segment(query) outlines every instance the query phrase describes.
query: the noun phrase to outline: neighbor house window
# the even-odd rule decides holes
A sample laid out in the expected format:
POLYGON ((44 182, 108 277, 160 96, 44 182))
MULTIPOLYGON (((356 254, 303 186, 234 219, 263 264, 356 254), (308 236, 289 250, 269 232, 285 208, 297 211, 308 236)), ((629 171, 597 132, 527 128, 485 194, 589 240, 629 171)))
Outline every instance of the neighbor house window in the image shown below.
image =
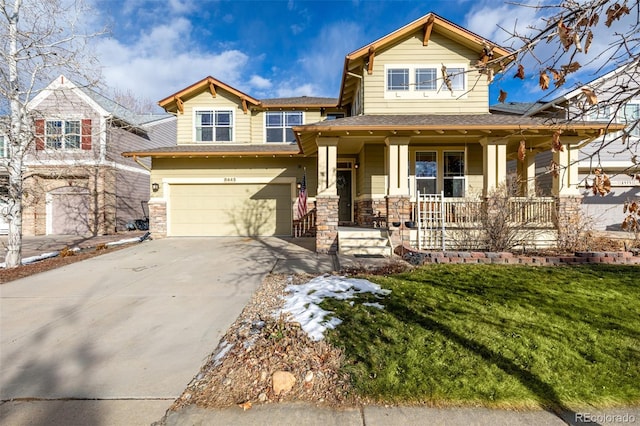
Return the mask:
POLYGON ((303 125, 303 113, 294 111, 283 111, 281 112, 266 112, 265 122, 266 132, 266 142, 295 142, 295 137, 292 128, 294 126, 303 125))
POLYGON ((387 70, 387 90, 392 91, 409 91, 409 68, 391 68, 387 70))
POLYGON ((444 152, 444 164, 443 183, 444 197, 464 197, 465 183, 465 171, 464 152, 444 152))
POLYGON ((195 140, 198 142, 231 142, 233 139, 233 111, 229 110, 201 110, 195 112, 195 140))
POLYGON ((608 121, 611 119, 611 115, 610 108, 609 106, 599 106, 589 114, 589 117, 590 121, 608 121))
POLYGON ((45 126, 45 147, 48 149, 80 149, 81 145, 81 123, 79 120, 75 121, 55 120, 47 120, 45 126))
POLYGON ((640 127, 638 121, 640 118, 640 104, 636 103, 627 103, 624 108, 624 124, 631 126, 629 130, 631 135, 636 136, 640 136, 640 127))
POLYGON ((436 68, 416 68, 415 73, 415 85, 417 91, 437 90, 437 72, 436 68))
POLYGON ((437 194, 437 152, 417 152, 416 155, 415 169, 416 181, 416 191, 422 194, 437 194))
POLYGON ((0 135, 0 158, 4 158, 8 157, 8 148, 7 144, 8 140, 4 135, 0 135))

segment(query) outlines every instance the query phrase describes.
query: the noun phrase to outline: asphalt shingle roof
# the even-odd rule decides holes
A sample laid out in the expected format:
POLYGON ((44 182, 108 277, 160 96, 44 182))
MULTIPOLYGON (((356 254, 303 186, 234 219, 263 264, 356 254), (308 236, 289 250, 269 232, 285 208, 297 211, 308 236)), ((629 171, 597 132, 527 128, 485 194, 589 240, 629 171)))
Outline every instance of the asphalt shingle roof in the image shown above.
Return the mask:
POLYGON ((333 105, 337 106, 338 100, 337 98, 320 97, 303 96, 299 97, 274 98, 270 99, 260 99, 261 103, 265 106, 274 105, 333 105))

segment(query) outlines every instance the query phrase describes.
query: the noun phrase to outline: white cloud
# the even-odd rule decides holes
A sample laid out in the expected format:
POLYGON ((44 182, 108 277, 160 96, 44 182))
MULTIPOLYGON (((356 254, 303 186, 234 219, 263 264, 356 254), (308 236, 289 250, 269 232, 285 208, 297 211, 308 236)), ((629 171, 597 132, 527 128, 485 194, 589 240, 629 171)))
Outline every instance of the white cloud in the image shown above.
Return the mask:
POLYGON ((465 16, 465 27, 471 31, 501 45, 506 45, 509 41, 510 35, 508 32, 517 32, 521 34, 526 34, 531 32, 530 27, 539 22, 539 17, 536 13, 536 8, 528 7, 528 3, 533 3, 533 1, 523 2, 519 5, 506 3, 496 6, 496 1, 485 1, 474 3, 474 5, 465 16))
POLYGON ((249 81, 249 85, 257 89, 268 89, 272 87, 272 83, 270 80, 257 75, 252 75, 249 81))
POLYGON ((217 78, 231 85, 238 84, 242 69, 248 62, 249 57, 244 53, 235 49, 229 49, 216 52, 203 51, 190 43, 189 34, 191 30, 191 23, 183 18, 173 19, 172 24, 155 26, 148 32, 143 32, 129 44, 113 39, 100 39, 95 45, 95 49, 101 61, 105 85, 123 91, 130 90, 142 98, 157 101, 209 75, 213 75, 217 78))
POLYGON ((172 11, 176 13, 186 13, 192 11, 194 8, 194 4, 189 0, 170 0, 168 1, 171 11, 172 11))
POLYGON ((309 96, 317 96, 320 90, 315 85, 308 83, 296 86, 294 82, 289 82, 285 81, 280 84, 275 93, 277 97, 286 97, 309 96))

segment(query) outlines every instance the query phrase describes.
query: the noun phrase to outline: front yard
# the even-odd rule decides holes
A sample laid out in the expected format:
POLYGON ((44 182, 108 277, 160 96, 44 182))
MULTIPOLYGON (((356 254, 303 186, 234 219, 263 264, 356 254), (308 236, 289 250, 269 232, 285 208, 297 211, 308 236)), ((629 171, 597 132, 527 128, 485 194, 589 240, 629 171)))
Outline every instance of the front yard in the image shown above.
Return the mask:
POLYGON ((545 407, 550 408, 567 408, 591 405, 602 407, 640 404, 640 268, 632 266, 530 267, 487 265, 435 265, 392 276, 369 276, 368 279, 392 291, 389 296, 360 295, 359 302, 374 302, 384 305, 384 309, 348 300, 327 299, 321 305, 343 320, 342 324, 327 333, 329 342, 343 349, 346 360, 342 370, 349 373, 356 393, 370 401, 402 404, 425 403, 436 405, 478 405, 509 408, 545 407))

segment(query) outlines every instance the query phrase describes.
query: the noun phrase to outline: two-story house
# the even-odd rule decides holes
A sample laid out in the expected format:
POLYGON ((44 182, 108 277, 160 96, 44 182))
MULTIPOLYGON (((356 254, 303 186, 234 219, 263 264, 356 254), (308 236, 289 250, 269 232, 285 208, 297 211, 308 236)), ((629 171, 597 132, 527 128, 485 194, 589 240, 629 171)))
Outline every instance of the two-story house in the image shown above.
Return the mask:
POLYGON ((145 217, 149 195, 149 164, 122 157, 120 152, 133 149, 144 149, 175 144, 175 117, 168 114, 139 115, 92 90, 78 85, 61 75, 30 101, 28 107, 34 121, 35 139, 25 156, 23 212, 23 235, 75 234, 80 235, 96 235, 113 233, 126 230, 128 223, 145 217))
MULTIPOLYGON (((619 230, 625 217, 623 206, 626 201, 635 200, 640 196, 640 103, 638 78, 640 74, 640 63, 635 61, 627 65, 622 66, 574 90, 569 91, 547 102, 541 102, 531 105, 521 105, 520 114, 531 116, 560 116, 573 122, 598 122, 617 123, 626 126, 625 132, 611 132, 581 146, 578 158, 578 183, 580 192, 584 197, 582 203, 583 214, 590 222, 590 226, 597 230, 619 230), (593 194, 593 187, 596 169, 610 177, 611 186, 610 191, 604 194, 593 194), (592 91, 597 95, 598 104, 590 105, 582 88, 592 91)), ((551 192, 550 178, 544 173, 544 166, 549 163, 550 157, 548 153, 542 153, 538 155, 539 171, 539 185, 542 191, 551 192)))
MULTIPOLYGON (((296 98, 285 100, 258 100, 210 77, 194 84, 160 101, 161 106, 178 117, 178 142, 174 147, 126 152, 124 156, 152 158, 151 230, 155 236, 210 235, 293 235, 301 188, 310 212, 316 215, 316 249, 320 252, 336 252, 342 225, 388 229, 395 244, 401 239, 419 245, 427 232, 420 208, 442 207, 442 225, 452 229, 471 220, 464 211, 507 179, 507 161, 516 157, 524 139, 527 150, 549 149, 554 133, 561 129, 565 149, 554 154, 556 162, 564 171, 554 182, 554 196, 544 208, 566 210, 575 207, 579 198, 576 145, 603 132, 603 123, 593 122, 568 125, 539 118, 489 113, 489 86, 493 73, 499 72, 498 60, 511 61, 508 50, 431 13, 345 56, 339 99, 296 98)), ((517 168, 526 183, 535 177, 535 162, 529 157, 517 168)), ((522 194, 533 193, 534 184, 523 185, 522 194)))

